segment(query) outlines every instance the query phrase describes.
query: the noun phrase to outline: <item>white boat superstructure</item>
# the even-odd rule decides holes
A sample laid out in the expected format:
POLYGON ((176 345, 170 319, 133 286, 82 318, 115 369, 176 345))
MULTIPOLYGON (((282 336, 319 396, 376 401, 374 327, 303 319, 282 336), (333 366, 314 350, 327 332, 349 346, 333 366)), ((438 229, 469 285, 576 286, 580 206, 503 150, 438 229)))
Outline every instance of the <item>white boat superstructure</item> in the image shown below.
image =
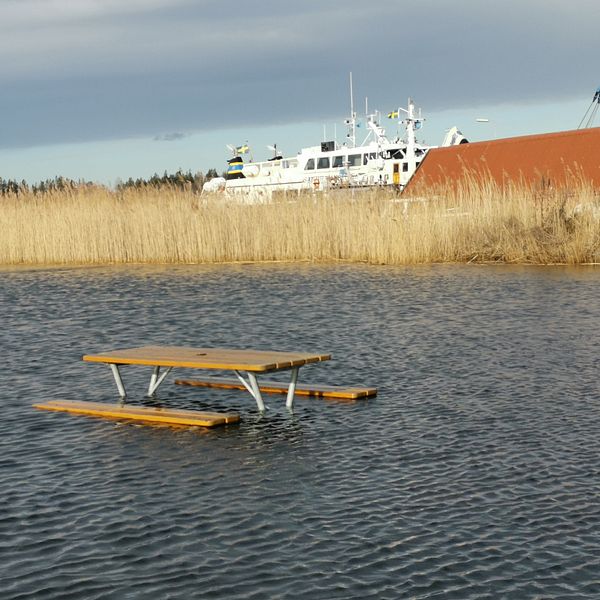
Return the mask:
MULTIPOLYGON (((235 156, 228 161, 227 177, 220 187, 228 194, 245 195, 248 201, 255 201, 262 196, 269 198, 274 191, 314 190, 321 191, 339 188, 357 188, 371 186, 393 186, 402 191, 431 147, 418 142, 416 136, 424 121, 419 110, 418 115, 414 102, 409 98, 407 109, 399 108, 386 116, 397 120, 405 129, 404 137, 390 140, 380 123, 381 117, 379 111, 366 115, 366 134, 362 142, 357 144, 357 118, 351 99, 351 116, 344 121, 348 129, 345 143, 339 144, 336 140, 324 142, 317 146, 302 149, 296 156, 288 157, 277 155, 276 146, 270 147, 276 153, 272 159, 260 162, 244 162, 242 155, 248 151, 248 146, 230 147, 235 156)), ((467 141, 457 129, 453 127, 447 134, 443 145, 454 145, 467 141)))

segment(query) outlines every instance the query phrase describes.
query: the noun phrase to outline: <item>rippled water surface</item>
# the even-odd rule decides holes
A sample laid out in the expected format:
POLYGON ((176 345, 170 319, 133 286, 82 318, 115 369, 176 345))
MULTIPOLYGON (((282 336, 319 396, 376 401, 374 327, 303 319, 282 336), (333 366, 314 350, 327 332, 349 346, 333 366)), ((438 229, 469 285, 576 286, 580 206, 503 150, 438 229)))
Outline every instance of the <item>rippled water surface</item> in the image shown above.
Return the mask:
MULTIPOLYGON (((600 598, 600 301, 600 270, 585 268, 286 266, 251 266, 12 270, 0 271, 1 356, 0 487, 0 597, 14 599, 250 598, 255 599, 600 598), (378 385, 378 398, 351 403, 298 398, 293 415, 284 408, 284 397, 267 396, 268 413, 261 418, 251 397, 243 392, 181 388, 170 377, 159 391, 159 401, 170 406, 241 412, 241 424, 209 430, 147 426, 34 410, 31 403, 56 398, 116 402, 116 389, 108 367, 81 362, 81 354, 150 343, 332 352, 334 361, 302 368, 301 381, 378 385)), ((123 370, 133 403, 143 403, 149 368, 131 367, 123 370)))

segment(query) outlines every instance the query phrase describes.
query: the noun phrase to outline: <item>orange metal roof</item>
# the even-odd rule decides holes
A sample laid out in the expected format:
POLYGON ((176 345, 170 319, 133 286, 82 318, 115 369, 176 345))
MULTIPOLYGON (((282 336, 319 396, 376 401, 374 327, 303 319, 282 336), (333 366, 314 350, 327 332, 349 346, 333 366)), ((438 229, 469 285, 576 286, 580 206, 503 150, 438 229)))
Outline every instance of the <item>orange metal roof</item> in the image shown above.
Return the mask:
POLYGON ((576 176, 589 181, 596 187, 600 187, 600 127, 587 129, 517 137, 474 143, 430 150, 410 181, 406 189, 412 192, 427 187, 448 184, 453 185, 469 176, 478 179, 491 178, 501 185, 511 182, 533 184, 546 180, 556 187, 563 187, 576 176))

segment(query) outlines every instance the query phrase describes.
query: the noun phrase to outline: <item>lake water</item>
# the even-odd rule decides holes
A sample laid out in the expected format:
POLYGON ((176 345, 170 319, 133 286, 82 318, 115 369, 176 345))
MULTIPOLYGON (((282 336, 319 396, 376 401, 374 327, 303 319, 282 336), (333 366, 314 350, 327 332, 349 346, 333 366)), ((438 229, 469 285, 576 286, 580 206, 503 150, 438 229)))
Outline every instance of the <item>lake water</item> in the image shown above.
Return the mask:
MULTIPOLYGON (((129 267, 35 270, 5 269, 0 272, 1 355, 0 418, 0 597, 4 599, 188 599, 192 598, 257 599, 492 599, 600 598, 600 270, 592 268, 548 268, 457 266, 408 267, 248 265, 210 267, 129 267), (293 415, 286 410, 284 396, 266 396, 268 414, 261 416, 247 393, 174 386, 172 375, 159 390, 159 400, 175 407, 241 412, 241 424, 211 430, 155 427, 35 410, 31 403, 56 398, 116 402, 116 389, 108 367, 81 362, 82 354, 146 344, 241 347, 332 352, 333 361, 302 368, 299 381, 374 385, 379 387, 378 398, 350 403, 297 398, 293 415)), ((132 403, 143 403, 149 368, 131 367, 123 370, 132 403)))

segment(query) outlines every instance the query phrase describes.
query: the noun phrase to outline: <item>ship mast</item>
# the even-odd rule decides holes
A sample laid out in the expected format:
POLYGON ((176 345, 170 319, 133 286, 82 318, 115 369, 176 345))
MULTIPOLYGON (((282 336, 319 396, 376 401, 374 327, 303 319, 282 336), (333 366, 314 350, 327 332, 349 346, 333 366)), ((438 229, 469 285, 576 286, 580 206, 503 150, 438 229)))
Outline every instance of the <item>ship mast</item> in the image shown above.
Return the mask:
POLYGON ((416 139, 416 130, 420 128, 425 119, 421 116, 421 112, 419 109, 419 115, 415 115, 415 105, 411 97, 408 100, 408 110, 401 107, 398 108, 398 115, 402 112, 407 116, 402 121, 405 125, 407 138, 406 141, 407 145, 405 155, 409 161, 414 161, 416 156, 416 148, 417 144, 416 139))
POLYGON ((356 147, 356 114, 354 110, 353 87, 353 83, 352 72, 350 72, 350 105, 351 111, 350 118, 346 119, 345 122, 348 127, 348 131, 347 138, 349 142, 350 147, 356 147))
POLYGON ((414 152, 415 147, 416 143, 416 136, 415 132, 417 127, 415 117, 415 106, 412 98, 409 98, 407 115, 405 121, 406 125, 407 139, 407 144, 408 148, 414 152))

